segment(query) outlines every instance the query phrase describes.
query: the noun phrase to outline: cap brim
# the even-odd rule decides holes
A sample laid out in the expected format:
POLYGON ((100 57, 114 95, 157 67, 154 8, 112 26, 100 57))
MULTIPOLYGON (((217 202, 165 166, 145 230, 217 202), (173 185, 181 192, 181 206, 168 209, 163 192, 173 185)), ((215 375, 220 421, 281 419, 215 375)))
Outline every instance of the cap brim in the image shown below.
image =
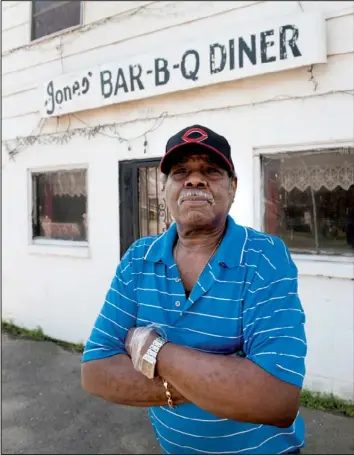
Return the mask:
POLYGON ((162 173, 167 175, 174 163, 178 161, 176 157, 182 155, 177 153, 183 146, 186 153, 189 145, 190 151, 191 151, 197 147, 199 147, 207 150, 208 155, 213 155, 217 158, 216 161, 223 165, 224 168, 229 171, 234 172, 233 164, 219 151, 215 148, 207 144, 199 142, 197 143, 187 143, 189 142, 178 144, 173 147, 165 154, 160 163, 160 170, 162 173))

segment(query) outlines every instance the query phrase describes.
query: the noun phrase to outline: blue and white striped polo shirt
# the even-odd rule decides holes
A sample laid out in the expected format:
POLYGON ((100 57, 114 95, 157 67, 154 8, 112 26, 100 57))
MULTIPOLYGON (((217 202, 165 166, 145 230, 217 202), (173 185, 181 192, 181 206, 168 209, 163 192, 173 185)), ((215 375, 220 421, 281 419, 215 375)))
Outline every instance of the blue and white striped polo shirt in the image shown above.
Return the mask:
MULTIPOLYGON (((284 243, 278 238, 238 225, 228 216, 226 234, 216 253, 208 263, 187 299, 172 252, 177 233, 175 222, 163 235, 141 238, 131 246, 122 259, 86 346, 82 362, 125 353, 124 342, 128 329, 135 326, 156 325, 160 333, 173 343, 208 353, 227 355, 242 351, 246 357, 277 378, 300 387, 302 386, 305 372, 306 340, 304 326, 305 318, 298 294, 297 270, 284 243)), ((294 451, 304 445, 304 423, 300 414, 289 428, 239 422, 218 417, 192 404, 182 404, 172 410, 166 406, 149 408, 149 415, 159 443, 165 452, 178 454, 191 453, 221 454, 226 453, 285 453, 294 451)))

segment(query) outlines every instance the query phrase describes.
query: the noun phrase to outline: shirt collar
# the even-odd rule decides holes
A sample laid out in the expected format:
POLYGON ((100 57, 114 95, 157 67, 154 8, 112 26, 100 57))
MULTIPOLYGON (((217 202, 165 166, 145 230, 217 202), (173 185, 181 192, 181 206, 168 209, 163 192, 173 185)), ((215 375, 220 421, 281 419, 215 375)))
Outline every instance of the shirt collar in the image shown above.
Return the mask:
MULTIPOLYGON (((242 263, 243 259, 244 248, 247 240, 247 232, 246 228, 235 223, 232 217, 228 214, 227 219, 227 226, 225 235, 215 255, 217 263, 222 266, 231 268, 239 266, 242 263)), ((177 234, 177 226, 175 222, 167 230, 153 241, 144 257, 145 260, 152 262, 162 262, 169 266, 173 264, 174 262, 172 251, 177 234)))

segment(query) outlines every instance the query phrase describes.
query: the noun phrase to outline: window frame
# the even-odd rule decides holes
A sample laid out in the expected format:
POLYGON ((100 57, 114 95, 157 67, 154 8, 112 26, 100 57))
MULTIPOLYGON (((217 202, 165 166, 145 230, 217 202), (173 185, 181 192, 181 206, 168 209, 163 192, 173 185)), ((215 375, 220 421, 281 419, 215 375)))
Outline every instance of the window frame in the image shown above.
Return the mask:
MULTIPOLYGON (((31 1, 29 11, 30 20, 29 39, 30 43, 35 43, 46 40, 46 39, 53 38, 60 35, 77 29, 83 26, 84 22, 84 9, 83 0, 77 0, 80 4, 80 20, 78 24, 67 28, 62 29, 47 35, 44 35, 38 38, 34 38, 33 30, 34 24, 34 1, 31 1)), ((51 8, 44 11, 47 11, 55 8, 51 8)), ((60 7, 58 5, 56 8, 60 7)), ((38 17, 38 12, 37 15, 38 17)))
MULTIPOLYGON (((265 155, 272 155, 276 156, 282 153, 294 153, 324 150, 328 150, 336 148, 354 147, 354 142, 351 140, 342 140, 344 141, 324 142, 315 142, 292 145, 272 146, 254 147, 252 151, 253 159, 253 179, 254 183, 253 190, 254 197, 253 204, 253 221, 255 229, 263 231, 264 227, 264 222, 265 204, 264 197, 263 174, 261 162, 261 157, 265 155)), ((354 259, 353 254, 347 253, 342 254, 338 253, 331 254, 326 252, 318 254, 311 252, 295 252, 290 249, 292 258, 307 262, 311 261, 333 263, 333 262, 346 263, 354 263, 354 259)))
POLYGON ((88 250, 90 243, 90 224, 89 182, 90 176, 88 164, 77 163, 77 164, 34 167, 27 169, 27 188, 28 200, 27 204, 28 208, 27 212, 27 235, 29 251, 34 253, 47 251, 50 253, 62 255, 72 255, 80 257, 88 257, 88 252, 85 253, 84 250, 88 250), (88 224, 87 241, 79 241, 55 239, 37 238, 33 238, 32 221, 32 206, 33 202, 32 183, 33 174, 64 171, 71 171, 74 170, 86 170, 86 188, 87 192, 86 209, 88 224))

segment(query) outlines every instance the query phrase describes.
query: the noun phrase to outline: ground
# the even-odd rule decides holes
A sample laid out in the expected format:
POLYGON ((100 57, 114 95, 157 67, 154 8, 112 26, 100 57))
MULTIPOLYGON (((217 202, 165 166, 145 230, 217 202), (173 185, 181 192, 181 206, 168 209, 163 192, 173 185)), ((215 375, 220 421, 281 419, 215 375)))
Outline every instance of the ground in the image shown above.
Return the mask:
MULTIPOLYGON (((40 342, 13 338, 3 333, 2 340, 2 454, 9 454, 122 454, 161 453, 159 447, 151 429, 145 409, 114 405, 93 397, 82 391, 80 380, 80 355, 69 352, 50 342, 40 342)), ((307 427, 307 446, 303 453, 314 454, 354 454, 354 419, 329 413, 301 408, 307 427)))

